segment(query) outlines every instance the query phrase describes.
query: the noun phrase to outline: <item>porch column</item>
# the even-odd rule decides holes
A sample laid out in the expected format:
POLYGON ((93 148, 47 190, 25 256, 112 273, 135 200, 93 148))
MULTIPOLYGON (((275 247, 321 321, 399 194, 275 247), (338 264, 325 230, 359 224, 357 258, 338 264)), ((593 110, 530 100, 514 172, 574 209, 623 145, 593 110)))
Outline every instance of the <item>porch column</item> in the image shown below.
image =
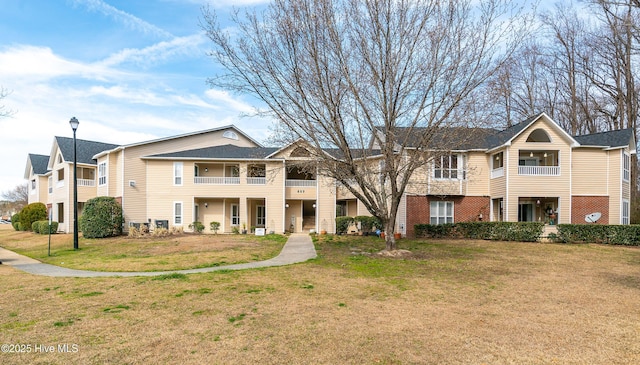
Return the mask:
POLYGON ((247 198, 243 196, 242 195, 239 199, 239 203, 240 225, 240 229, 242 229, 244 223, 244 228, 245 226, 248 231, 250 228, 250 223, 248 218, 249 218, 248 214, 249 208, 247 205, 247 198))

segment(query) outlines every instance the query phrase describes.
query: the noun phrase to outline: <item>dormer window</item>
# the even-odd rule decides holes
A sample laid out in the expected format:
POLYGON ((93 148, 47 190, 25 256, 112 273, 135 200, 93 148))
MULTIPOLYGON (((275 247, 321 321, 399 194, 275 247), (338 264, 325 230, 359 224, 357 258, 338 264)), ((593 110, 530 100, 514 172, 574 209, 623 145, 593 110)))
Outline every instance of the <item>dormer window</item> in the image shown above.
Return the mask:
POLYGON ((226 138, 234 140, 238 140, 239 139, 237 134, 235 132, 228 130, 223 133, 223 137, 226 138))

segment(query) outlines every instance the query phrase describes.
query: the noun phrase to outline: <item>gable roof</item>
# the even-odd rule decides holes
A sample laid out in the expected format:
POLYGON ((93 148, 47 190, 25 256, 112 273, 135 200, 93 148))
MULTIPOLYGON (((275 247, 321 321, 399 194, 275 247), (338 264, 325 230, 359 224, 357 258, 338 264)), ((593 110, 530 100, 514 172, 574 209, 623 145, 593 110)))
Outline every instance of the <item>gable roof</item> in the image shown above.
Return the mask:
POLYGON ((150 144, 178 139, 192 136, 230 129, 246 138, 258 147, 262 147, 261 144, 239 129, 234 125, 225 125, 227 126, 218 127, 210 129, 192 132, 174 136, 164 137, 156 139, 124 145, 117 145, 110 149, 101 151, 94 156, 96 159, 100 157, 104 154, 109 152, 113 152, 117 150, 150 144))
POLYGON ((222 145, 182 151, 145 156, 143 159, 265 159, 274 152, 278 150, 278 148, 272 147, 241 147, 229 144, 225 145, 222 145))
MULTIPOLYGON (((87 140, 76 139, 77 163, 82 164, 87 164, 96 165, 96 160, 92 157, 101 152, 117 147, 119 145, 87 140)), ((57 146, 61 152, 64 162, 73 162, 73 138, 55 136, 51 156, 55 156, 55 147, 57 146)), ((48 163, 49 168, 53 167, 53 162, 51 159, 48 163)))
POLYGON ((47 173, 49 171, 47 167, 49 156, 45 155, 33 154, 29 154, 28 157, 31 163, 31 165, 33 169, 34 174, 39 175, 43 175, 47 173))
POLYGON ((28 158, 26 166, 24 176, 26 180, 30 177, 31 169, 32 167, 34 175, 46 175, 49 171, 48 166, 49 156, 36 154, 28 154, 28 158))

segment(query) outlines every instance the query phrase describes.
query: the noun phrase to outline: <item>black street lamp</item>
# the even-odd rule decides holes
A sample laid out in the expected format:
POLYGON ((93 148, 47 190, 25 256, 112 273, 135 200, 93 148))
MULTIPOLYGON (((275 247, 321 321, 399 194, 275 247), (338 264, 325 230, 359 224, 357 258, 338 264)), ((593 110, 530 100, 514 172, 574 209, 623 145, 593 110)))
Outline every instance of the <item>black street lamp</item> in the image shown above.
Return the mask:
POLYGON ((74 233, 74 250, 79 250, 78 237, 78 213, 77 208, 78 204, 77 189, 77 160, 76 137, 76 131, 79 125, 79 121, 73 116, 69 122, 69 123, 73 131, 73 151, 74 149, 73 158, 74 180, 74 233))

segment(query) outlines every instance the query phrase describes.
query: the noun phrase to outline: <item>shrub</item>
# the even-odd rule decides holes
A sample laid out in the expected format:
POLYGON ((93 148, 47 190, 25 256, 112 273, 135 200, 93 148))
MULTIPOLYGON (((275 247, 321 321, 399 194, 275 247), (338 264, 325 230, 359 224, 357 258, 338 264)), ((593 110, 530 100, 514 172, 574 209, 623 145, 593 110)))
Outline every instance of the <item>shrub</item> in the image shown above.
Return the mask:
POLYGON ((197 222, 197 221, 189 225, 189 228, 192 229, 194 233, 202 233, 205 227, 204 226, 201 222, 197 222))
POLYGON ((360 228, 362 232, 371 232, 373 227, 382 228, 382 226, 381 222, 378 218, 371 216, 356 216, 354 219, 355 222, 360 222, 360 228))
POLYGON ((214 221, 210 222, 210 228, 213 233, 214 231, 214 234, 218 234, 217 233, 220 227, 220 222, 219 222, 214 221))
POLYGON ((629 245, 636 246, 640 245, 640 226, 636 225, 610 225, 588 224, 561 224, 557 226, 558 228, 558 236, 561 241, 571 243, 594 243, 618 245, 629 245))
POLYGON ((91 199, 86 202, 82 215, 79 221, 79 227, 85 238, 100 238, 117 236, 122 234, 123 217, 121 205, 112 197, 101 196, 91 199))
POLYGON ((34 233, 45 234, 53 233, 51 234, 53 234, 57 232, 58 226, 58 222, 52 221, 51 223, 51 227, 49 227, 49 221, 47 220, 39 220, 41 221, 37 221, 32 224, 32 229, 34 233))
POLYGON ((19 224, 20 216, 18 212, 11 217, 11 221, 13 228, 17 231, 19 231, 18 224, 19 224))
POLYGON ((335 217, 336 223, 336 233, 339 234, 343 234, 347 232, 349 226, 354 222, 354 218, 353 217, 345 216, 335 217))
POLYGON ((32 224, 37 221, 47 219, 47 210, 45 205, 41 202, 37 202, 28 205, 22 209, 20 213, 19 220, 23 229, 23 230, 32 231, 32 224))
POLYGON ((544 223, 539 222, 461 222, 453 224, 444 224, 440 225, 420 224, 414 227, 417 237, 429 237, 433 238, 452 237, 462 237, 472 239, 497 240, 508 241, 535 242, 539 240, 543 232, 544 223))

